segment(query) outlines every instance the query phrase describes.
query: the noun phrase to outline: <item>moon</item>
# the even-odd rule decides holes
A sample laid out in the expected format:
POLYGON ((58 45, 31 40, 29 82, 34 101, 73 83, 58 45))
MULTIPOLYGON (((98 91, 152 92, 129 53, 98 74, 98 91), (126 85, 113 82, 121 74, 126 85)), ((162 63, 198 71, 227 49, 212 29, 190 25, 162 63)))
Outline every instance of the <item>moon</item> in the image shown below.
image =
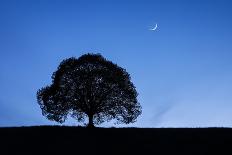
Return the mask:
POLYGON ((158 25, 157 22, 156 25, 152 28, 148 30, 155 31, 157 29, 158 25))

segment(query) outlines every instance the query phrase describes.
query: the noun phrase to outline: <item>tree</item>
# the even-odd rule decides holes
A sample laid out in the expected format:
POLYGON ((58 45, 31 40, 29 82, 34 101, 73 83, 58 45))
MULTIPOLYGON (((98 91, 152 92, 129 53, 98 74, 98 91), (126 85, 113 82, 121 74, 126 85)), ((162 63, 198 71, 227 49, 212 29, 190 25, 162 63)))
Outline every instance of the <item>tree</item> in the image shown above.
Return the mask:
POLYGON ((62 123, 70 116, 74 118, 79 122, 84 122, 88 116, 88 127, 94 127, 94 124, 99 124, 105 121, 109 121, 113 119, 117 121, 117 123, 124 123, 126 124, 135 122, 137 117, 141 114, 141 107, 137 99, 137 93, 134 85, 130 80, 130 76, 126 71, 126 70, 111 62, 102 57, 100 54, 85 54, 78 58, 79 59, 73 57, 63 60, 60 64, 56 72, 53 73, 52 78, 52 84, 37 91, 37 100, 42 110, 42 114, 50 120, 56 121, 62 123))

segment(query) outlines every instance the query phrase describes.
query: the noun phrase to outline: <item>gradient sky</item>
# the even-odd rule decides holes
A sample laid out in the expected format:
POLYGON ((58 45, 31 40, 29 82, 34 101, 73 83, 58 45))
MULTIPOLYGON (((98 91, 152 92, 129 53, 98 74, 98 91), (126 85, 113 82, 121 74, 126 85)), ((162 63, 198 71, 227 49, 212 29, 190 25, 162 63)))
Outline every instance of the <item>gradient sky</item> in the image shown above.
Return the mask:
MULTIPOLYGON (((73 56, 78 57, 85 53, 100 53, 105 57, 127 70, 130 74, 139 94, 138 98, 143 108, 143 113, 134 124, 128 125, 138 127, 210 127, 214 126, 232 127, 232 8, 232 2, 228 0, 154 0, 150 1, 146 0, 135 1, 115 0, 95 1, 86 0, 80 1, 60 0, 42 0, 24 1, 0 0, 0 71, 0 126, 48 125, 49 124, 58 124, 48 120, 42 116, 40 108, 36 100, 36 90, 51 83, 51 76, 63 59, 73 56), (150 26, 154 26, 158 22, 158 27, 156 31, 149 31, 150 26)), ((78 123, 70 119, 63 125, 75 125, 78 123)), ((110 122, 101 126, 109 126, 110 122)))

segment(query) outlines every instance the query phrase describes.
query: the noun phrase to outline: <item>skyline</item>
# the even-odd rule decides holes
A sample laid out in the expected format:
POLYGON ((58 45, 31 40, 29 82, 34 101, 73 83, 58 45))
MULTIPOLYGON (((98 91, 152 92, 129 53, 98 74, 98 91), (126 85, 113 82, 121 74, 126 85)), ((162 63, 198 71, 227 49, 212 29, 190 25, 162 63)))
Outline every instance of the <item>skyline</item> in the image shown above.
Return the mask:
MULTIPOLYGON (((36 100, 36 91, 44 86, 51 84, 51 76, 62 60, 73 56, 77 58, 86 53, 100 53, 107 59, 126 69, 131 76, 133 82, 139 94, 138 98, 143 110, 136 123, 128 125, 138 127, 232 127, 232 47, 231 42, 232 38, 231 21, 232 12, 231 8, 232 4, 229 0, 191 0, 187 2, 182 0, 132 1, 91 1, 25 1, 12 1, 0 1, 0 55, 1 59, 0 64, 1 73, 0 78, 0 126, 48 125, 57 123, 49 121, 42 115, 41 110, 36 100), (154 31, 150 31, 148 27, 158 23, 158 28, 154 31)), ((65 125, 76 125, 76 121, 68 120, 65 125)), ((101 126, 121 126, 106 123, 101 126)))

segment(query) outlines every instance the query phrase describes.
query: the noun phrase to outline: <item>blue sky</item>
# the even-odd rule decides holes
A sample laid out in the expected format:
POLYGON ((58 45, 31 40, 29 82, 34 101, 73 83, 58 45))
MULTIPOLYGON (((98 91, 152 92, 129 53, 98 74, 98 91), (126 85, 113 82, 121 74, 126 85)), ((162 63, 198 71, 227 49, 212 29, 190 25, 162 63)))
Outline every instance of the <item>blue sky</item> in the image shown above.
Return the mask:
MULTIPOLYGON (((206 127, 217 126, 232 127, 232 39, 232 9, 232 2, 224 0, 151 0, 129 1, 124 0, 106 1, 85 0, 81 1, 60 0, 45 0, 23 1, 1 0, 0 5, 0 85, 0 126, 11 126, 57 124, 43 117, 36 101, 36 91, 40 88, 51 83, 51 76, 61 61, 72 56, 78 57, 85 53, 100 53, 105 57, 126 69, 130 74, 139 94, 138 98, 143 108, 143 112, 136 123, 129 125, 139 127, 206 127), (156 31, 147 30, 158 22, 158 27, 156 31)), ((76 125, 77 123, 70 119, 64 125, 76 125)), ((109 126, 110 122, 102 126, 109 126)))

